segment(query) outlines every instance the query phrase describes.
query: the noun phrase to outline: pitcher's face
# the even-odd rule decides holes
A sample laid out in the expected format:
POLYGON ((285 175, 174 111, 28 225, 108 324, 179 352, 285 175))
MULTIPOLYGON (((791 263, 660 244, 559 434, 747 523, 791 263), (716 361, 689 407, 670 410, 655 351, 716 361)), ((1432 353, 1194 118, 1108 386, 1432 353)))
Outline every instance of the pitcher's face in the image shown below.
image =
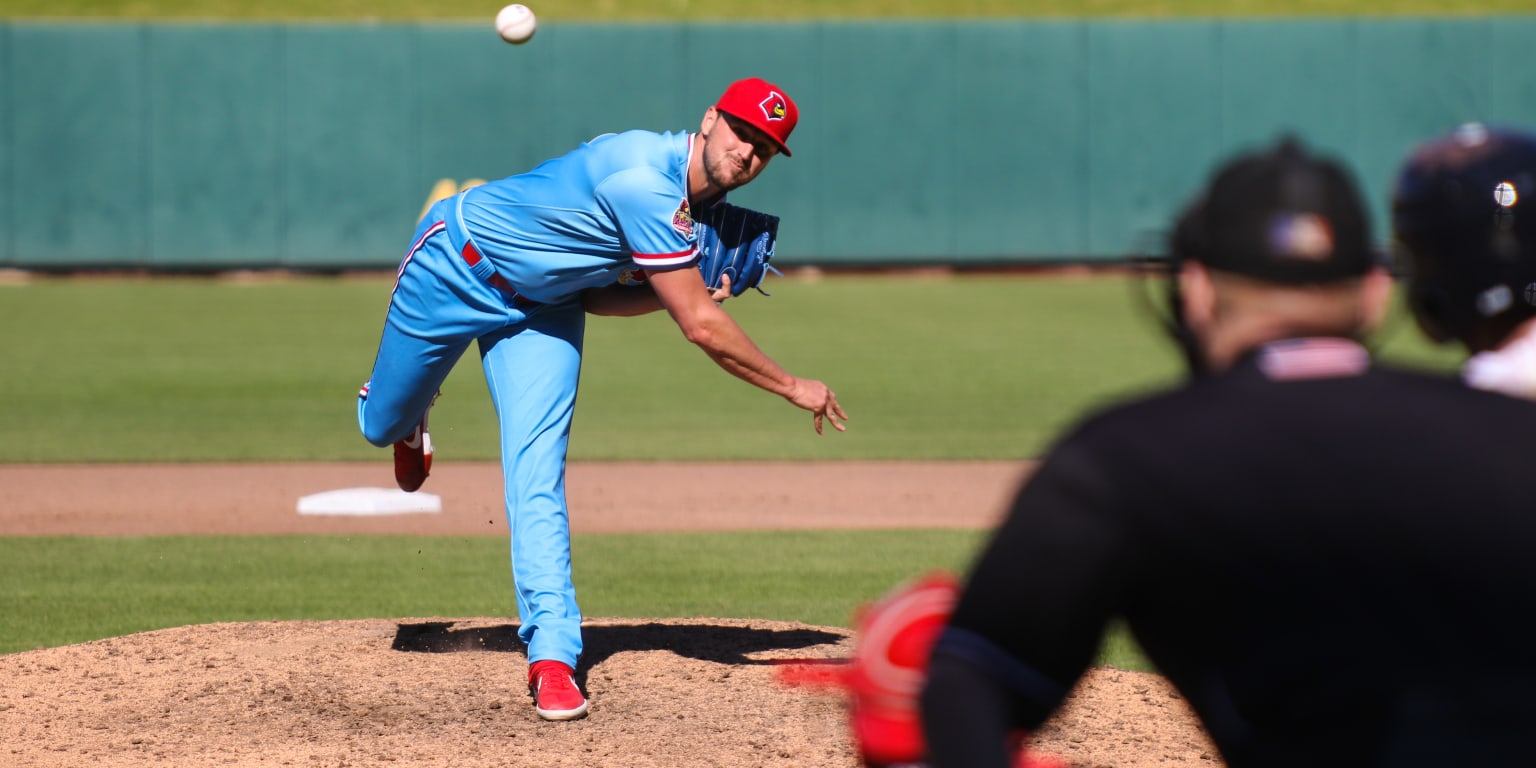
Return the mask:
POLYGON ((723 191, 730 191, 746 184, 756 178, 779 151, 775 142, 760 130, 745 122, 711 107, 706 114, 700 131, 704 138, 703 163, 707 182, 723 191))

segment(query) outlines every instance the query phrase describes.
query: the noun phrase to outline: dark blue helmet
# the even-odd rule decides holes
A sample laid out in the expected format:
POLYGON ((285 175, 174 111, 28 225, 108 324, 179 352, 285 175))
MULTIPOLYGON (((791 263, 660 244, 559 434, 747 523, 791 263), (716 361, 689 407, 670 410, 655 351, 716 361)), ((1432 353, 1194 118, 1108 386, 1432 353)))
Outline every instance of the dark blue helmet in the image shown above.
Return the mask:
POLYGON ((1475 352, 1495 348, 1520 323, 1536 314, 1536 134, 1470 123, 1418 146, 1404 163, 1394 187, 1392 211, 1395 248, 1407 280, 1407 301, 1420 327, 1435 341, 1459 341, 1475 352))

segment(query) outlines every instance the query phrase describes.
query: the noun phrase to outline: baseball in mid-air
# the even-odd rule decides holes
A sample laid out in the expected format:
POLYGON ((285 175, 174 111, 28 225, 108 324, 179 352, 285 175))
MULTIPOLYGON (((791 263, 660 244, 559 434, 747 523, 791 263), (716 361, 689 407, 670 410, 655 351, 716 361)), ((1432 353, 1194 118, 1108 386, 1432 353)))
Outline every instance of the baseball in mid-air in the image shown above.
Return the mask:
POLYGON ((498 33, 502 39, 511 44, 521 44, 526 42, 534 35, 537 25, 536 17, 530 8, 521 4, 510 4, 501 9, 496 16, 495 25, 498 33))

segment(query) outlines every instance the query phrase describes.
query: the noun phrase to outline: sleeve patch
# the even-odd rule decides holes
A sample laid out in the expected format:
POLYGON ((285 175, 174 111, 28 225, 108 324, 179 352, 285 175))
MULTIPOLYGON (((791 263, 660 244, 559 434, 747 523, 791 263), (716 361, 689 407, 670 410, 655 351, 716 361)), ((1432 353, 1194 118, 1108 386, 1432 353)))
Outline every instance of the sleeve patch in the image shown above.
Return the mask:
POLYGON ((682 237, 690 239, 694 237, 694 222, 688 200, 684 198, 674 213, 672 219, 672 226, 682 237))

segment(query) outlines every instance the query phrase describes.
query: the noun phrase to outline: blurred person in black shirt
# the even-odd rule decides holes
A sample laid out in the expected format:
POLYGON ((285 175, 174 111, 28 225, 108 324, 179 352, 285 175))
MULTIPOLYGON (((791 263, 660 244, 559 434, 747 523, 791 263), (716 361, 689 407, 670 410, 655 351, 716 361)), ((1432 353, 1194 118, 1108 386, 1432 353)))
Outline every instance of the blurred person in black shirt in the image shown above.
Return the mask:
POLYGON ((1005 768, 1011 759, 1011 735, 1035 730, 1056 710, 1094 658, 1109 624, 1122 621, 1158 670, 1188 699, 1230 766, 1489 766, 1533 763, 1528 735, 1536 716, 1536 657, 1531 654, 1536 543, 1536 409, 1526 402, 1467 387, 1454 377, 1380 366, 1360 342, 1384 314, 1392 289, 1354 180, 1341 165, 1290 140, 1228 161, 1179 218, 1170 245, 1172 328, 1193 369, 1186 384, 1089 415, 1053 446, 963 580, 960 595, 934 646, 920 702, 932 767, 1005 768))

